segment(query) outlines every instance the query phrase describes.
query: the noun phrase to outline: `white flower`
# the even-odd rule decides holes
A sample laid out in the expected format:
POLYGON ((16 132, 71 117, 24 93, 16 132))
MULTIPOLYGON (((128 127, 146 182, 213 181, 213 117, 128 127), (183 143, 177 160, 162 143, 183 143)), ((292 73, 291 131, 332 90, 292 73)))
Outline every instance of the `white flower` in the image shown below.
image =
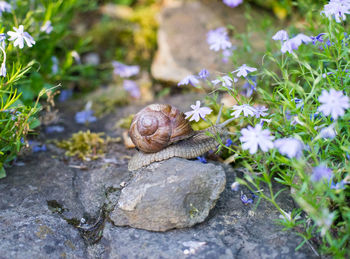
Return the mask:
POLYGON ((47 20, 49 21, 47 21, 41 26, 40 31, 47 33, 45 34, 49 34, 51 33, 53 29, 51 21, 47 20))
POLYGON ((269 114, 265 111, 269 111, 267 110, 269 109, 264 106, 257 106, 255 109, 255 114, 256 118, 258 118, 263 117, 268 115, 269 114))
POLYGON ((12 8, 11 5, 4 1, 0 1, 0 16, 1 16, 3 12, 11 12, 12 8))
POLYGON ((15 32, 11 31, 7 32, 7 34, 11 37, 7 40, 12 41, 14 41, 14 47, 19 46, 19 47, 21 50, 24 46, 24 40, 28 46, 28 47, 32 47, 35 43, 34 39, 30 36, 28 32, 25 32, 23 31, 24 29, 23 25, 20 25, 18 29, 15 27, 12 28, 16 31, 15 32))
POLYGON ((231 72, 233 73, 237 72, 237 76, 239 77, 241 76, 245 77, 249 74, 247 73, 253 72, 257 70, 256 68, 250 67, 245 64, 242 65, 242 66, 237 69, 237 70, 231 72))
POLYGON ((325 91, 327 90, 322 90, 322 94, 320 95, 318 99, 321 104, 322 102, 322 104, 318 109, 318 111, 322 112, 325 116, 331 115, 334 120, 335 118, 335 120, 339 117, 344 115, 346 109, 350 108, 349 102, 349 98, 342 93, 342 91, 337 91, 331 88, 329 92, 325 91))
POLYGON ((320 131, 319 136, 323 138, 327 138, 331 139, 335 138, 337 134, 334 128, 336 126, 333 124, 329 126, 324 128, 320 131))
POLYGON ((282 213, 283 214, 279 215, 279 219, 280 217, 281 219, 291 221, 300 219, 301 217, 298 215, 293 219, 291 215, 291 212, 287 212, 281 209, 282 213))
POLYGON ((234 105, 232 109, 235 112, 231 113, 231 116, 235 116, 233 117, 238 118, 243 111, 243 116, 246 117, 250 116, 254 116, 256 111, 255 108, 247 104, 242 104, 244 105, 234 105))
POLYGON ((292 158, 296 157, 297 158, 301 157, 303 148, 304 148, 304 144, 299 140, 294 138, 283 138, 275 141, 274 142, 274 147, 278 149, 278 150, 282 155, 286 155, 287 157, 292 158))
POLYGON ((285 30, 281 30, 277 32, 272 38, 273 40, 278 41, 276 40, 285 41, 289 39, 288 33, 285 30))
POLYGON ((200 101, 197 100, 196 103, 196 105, 191 105, 191 107, 193 110, 194 111, 185 112, 186 117, 184 118, 187 119, 190 117, 191 117, 189 121, 193 121, 194 119, 197 123, 202 117, 202 119, 206 117, 205 116, 211 113, 212 111, 213 110, 207 107, 200 107, 200 101))
POLYGON ((321 228, 321 236, 324 236, 326 232, 330 227, 332 224, 335 217, 335 213, 334 212, 330 213, 328 209, 329 208, 323 208, 319 216, 315 221, 317 225, 321 228))
POLYGON ((228 87, 228 88, 232 86, 232 82, 236 83, 239 80, 236 78, 232 79, 230 76, 226 75, 224 76, 219 79, 214 80, 211 82, 215 85, 219 83, 222 83, 223 88, 224 87, 228 87))
POLYGON ((193 86, 197 86, 195 85, 199 84, 199 81, 196 76, 192 75, 190 75, 181 80, 178 84, 178 86, 182 85, 186 85, 191 84, 193 86))
POLYGON ((242 137, 241 135, 240 140, 242 143, 242 149, 245 150, 249 149, 250 154, 255 154, 257 151, 259 146, 261 150, 265 152, 272 148, 273 148, 273 144, 272 139, 273 141, 274 137, 270 135, 270 131, 267 129, 262 129, 262 125, 258 124, 256 124, 254 128, 252 126, 248 126, 248 127, 241 130, 242 137))

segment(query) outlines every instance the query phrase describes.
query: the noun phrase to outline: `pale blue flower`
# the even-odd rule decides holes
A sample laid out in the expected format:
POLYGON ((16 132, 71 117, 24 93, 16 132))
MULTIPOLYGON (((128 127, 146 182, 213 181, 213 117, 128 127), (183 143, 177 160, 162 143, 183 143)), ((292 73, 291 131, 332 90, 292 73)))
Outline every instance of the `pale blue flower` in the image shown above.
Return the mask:
POLYGON ((198 74, 199 78, 203 79, 207 79, 208 78, 210 74, 208 70, 204 69, 202 69, 198 74))
POLYGON ((4 1, 0 1, 0 17, 1 17, 3 12, 11 12, 12 10, 12 9, 11 5, 4 1))
POLYGON ((331 226, 334 220, 336 215, 335 212, 330 213, 328 208, 323 208, 316 216, 318 217, 315 219, 315 223, 320 227, 321 231, 321 236, 323 237, 331 226))
POLYGON ((243 117, 253 116, 255 115, 256 109, 253 107, 247 104, 242 104, 244 105, 235 105, 231 108, 235 111, 232 114, 231 112, 231 116, 235 116, 233 117, 238 118, 243 111, 243 117))
POLYGON ((54 125, 52 126, 47 126, 45 130, 47 134, 57 133, 61 133, 64 132, 65 128, 64 130, 64 127, 58 125, 54 125))
POLYGON ((209 47, 210 49, 215 51, 224 50, 231 47, 233 45, 232 44, 229 40, 228 34, 225 27, 221 27, 214 30, 209 31, 207 34, 207 42, 209 45, 209 47))
POLYGON ((240 184, 236 181, 237 182, 233 182, 231 185, 231 190, 234 191, 238 191, 239 189, 240 184))
POLYGON ((334 128, 336 126, 333 124, 329 126, 324 128, 320 131, 319 136, 322 138, 328 139, 332 139, 336 137, 337 134, 334 128))
POLYGON ((323 165, 319 165, 319 166, 313 168, 311 177, 311 181, 316 182, 318 182, 325 178, 326 182, 330 181, 333 176, 333 174, 332 170, 323 165))
POLYGON ((248 126, 248 127, 241 130, 242 137, 241 135, 240 140, 242 143, 242 149, 245 150, 249 150, 250 154, 255 154, 257 151, 259 146, 263 152, 269 151, 268 150, 273 148, 273 144, 272 139, 273 141, 274 137, 270 135, 270 131, 267 129, 262 129, 262 125, 260 124, 256 124, 254 128, 252 126, 248 126))
POLYGON ((233 8, 243 3, 243 0, 223 0, 223 3, 228 6, 232 8, 233 8))
POLYGON ((94 122, 98 119, 94 116, 93 117, 94 111, 92 110, 82 110, 84 111, 77 112, 75 115, 75 121, 79 124, 83 124, 87 123, 94 122))
POLYGON ((58 74, 59 70, 59 64, 58 64, 59 62, 57 57, 56 56, 52 56, 51 58, 52 64, 51 71, 53 75, 54 75, 58 74))
POLYGON ((321 104, 322 102, 322 104, 318 109, 318 111, 322 112, 325 116, 331 115, 334 120, 335 118, 335 120, 339 117, 344 115, 346 109, 350 108, 349 99, 346 95, 344 95, 342 91, 337 91, 334 89, 330 89, 329 93, 328 91, 323 89, 321 94, 318 99, 321 104))
POLYGON ((272 38, 273 40, 277 41, 277 40, 281 41, 285 41, 289 39, 288 33, 285 30, 281 30, 277 32, 272 38))
POLYGON ((13 28, 15 31, 16 32, 10 31, 6 33, 11 37, 7 40, 12 41, 14 41, 14 47, 19 46, 19 47, 21 50, 24 46, 24 42, 29 46, 27 47, 32 47, 35 43, 34 39, 29 35, 29 33, 24 31, 24 29, 23 25, 20 25, 19 28, 13 27, 13 28))
POLYGON ((51 21, 47 20, 49 21, 47 21, 41 26, 40 31, 42 32, 46 32, 44 33, 49 34, 51 33, 53 29, 51 21))
POLYGON ((134 98, 138 98, 137 99, 141 97, 141 93, 139 87, 135 81, 129 80, 124 80, 123 85, 124 89, 134 98))
POLYGON ((350 1, 348 0, 330 0, 330 2, 324 6, 324 10, 320 13, 324 13, 326 17, 330 18, 329 19, 333 18, 335 19, 337 23, 339 23, 346 20, 346 14, 349 14, 350 12, 350 1))
POLYGON ((6 77, 7 70, 6 69, 6 65, 4 61, 1 65, 0 72, 0 76, 5 77, 6 77))
POLYGON ((237 77, 241 77, 241 76, 245 77, 249 74, 247 73, 253 72, 257 70, 256 68, 250 67, 245 64, 244 64, 241 66, 236 70, 232 71, 232 74, 236 72, 237 72, 237 77))
POLYGON ((274 147, 278 149, 279 152, 283 155, 285 155, 290 158, 300 158, 302 154, 302 152, 304 148, 304 144, 299 140, 295 138, 283 138, 275 141, 274 142, 274 147))
POLYGON ((6 34, 5 33, 1 33, 0 36, 0 43, 2 48, 5 49, 6 45, 6 41, 5 43, 6 38, 6 34))
POLYGON ((191 84, 191 85, 196 87, 196 85, 200 83, 196 76, 192 75, 188 75, 190 76, 187 76, 178 83, 178 86, 182 85, 186 85, 191 84))
POLYGON ((184 114, 186 115, 185 119, 191 118, 190 119, 189 121, 194 121, 198 122, 201 118, 204 119, 206 115, 210 114, 212 111, 213 110, 207 107, 200 107, 200 101, 197 100, 196 103, 196 105, 191 105, 192 111, 185 112, 184 114))
POLYGON ((301 44, 303 43, 307 44, 311 42, 312 42, 312 38, 301 33, 296 36, 290 39, 285 41, 282 45, 281 50, 282 53, 286 53, 287 52, 292 53, 294 49, 295 50, 298 49, 301 44))
POLYGON ((76 50, 72 50, 74 51, 71 51, 71 55, 77 64, 81 64, 81 59, 79 54, 76 50))
POLYGON ((230 60, 229 59, 233 54, 233 52, 236 48, 236 46, 232 46, 231 48, 228 48, 222 51, 222 62, 226 63, 230 60))
POLYGON ((230 76, 226 75, 222 77, 212 81, 213 84, 215 85, 221 83, 223 87, 231 88, 230 87, 232 86, 232 82, 236 82, 235 83, 239 80, 236 78, 232 79, 230 76))
POLYGON ((140 67, 136 65, 132 66, 129 66, 116 61, 113 61, 112 64, 114 68, 113 73, 123 78, 131 77, 132 76, 137 75, 140 71, 140 67))
POLYGON ((65 89, 67 90, 62 90, 58 98, 59 103, 60 102, 63 102, 71 98, 73 94, 73 91, 70 89, 65 89))
POLYGON ((258 118, 267 116, 269 114, 265 111, 269 111, 267 110, 269 109, 264 106, 258 106, 256 107, 255 108, 255 117, 258 118))

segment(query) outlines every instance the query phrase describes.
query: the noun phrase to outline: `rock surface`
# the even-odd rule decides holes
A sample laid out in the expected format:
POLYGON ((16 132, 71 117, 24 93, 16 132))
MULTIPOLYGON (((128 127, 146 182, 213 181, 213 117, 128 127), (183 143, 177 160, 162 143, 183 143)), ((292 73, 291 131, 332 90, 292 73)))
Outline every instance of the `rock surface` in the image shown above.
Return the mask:
MULTIPOLYGON (((201 69, 205 68, 211 72, 225 72, 232 71, 232 66, 231 62, 225 63, 222 60, 221 51, 217 52, 210 50, 206 39, 207 31, 230 24, 235 28, 235 32, 240 33, 245 32, 247 21, 244 15, 244 10, 242 6, 234 8, 230 8, 218 1, 207 0, 205 1, 179 1, 177 5, 173 3, 162 10, 159 20, 158 41, 158 49, 152 64, 151 71, 153 77, 158 80, 177 84, 180 80, 189 75, 198 73, 201 69)), ((251 35, 252 39, 251 43, 255 51, 263 48, 264 44, 263 38, 254 34, 251 35)), ((233 36, 231 39, 232 44, 236 46, 242 44, 233 36)), ((258 14, 254 14, 254 18, 258 14)), ((242 63, 247 62, 241 60, 242 63)))
POLYGON ((208 215, 210 210, 215 206, 216 201, 223 190, 226 182, 225 173, 222 167, 211 164, 203 164, 198 161, 191 161, 179 158, 173 158, 162 162, 154 163, 148 167, 137 172, 135 176, 131 181, 122 191, 117 205, 115 209, 109 216, 116 226, 128 226, 155 231, 164 231, 175 228, 179 228, 190 227, 197 223, 203 222, 208 215))
MULTIPOLYGON (((64 152, 49 144, 47 152, 30 154, 19 158, 19 162, 23 162, 25 166, 15 166, 7 169, 7 177, 0 180, 0 258, 114 258, 183 258, 187 256, 198 258, 315 258, 315 255, 307 244, 297 251, 295 249, 302 239, 293 232, 285 232, 275 222, 279 215, 271 204, 263 201, 255 208, 256 204, 242 205, 239 192, 231 191, 230 186, 237 174, 242 177, 241 171, 224 166, 227 181, 225 189, 205 221, 190 228, 175 229, 164 232, 156 232, 126 227, 116 227, 107 220, 103 231, 103 225, 97 226, 98 236, 102 237, 99 242, 92 245, 87 245, 87 236, 80 237, 81 231, 76 227, 82 217, 87 218, 88 226, 93 224, 100 214, 101 208, 110 208, 117 203, 123 185, 132 179, 132 174, 127 171, 127 156, 132 155, 133 150, 126 150, 122 143, 117 143, 108 149, 106 156, 107 160, 101 159, 89 162, 82 162, 64 157, 64 152), (105 205, 106 196, 110 197, 105 205), (187 243, 192 240, 196 243, 187 243)), ((66 110, 60 119, 66 131, 54 136, 67 138, 71 133, 89 129, 95 132, 103 132, 112 137, 120 136, 123 130, 114 128, 115 123, 121 118, 138 111, 141 107, 129 106, 124 108, 118 108, 115 113, 87 126, 73 123, 76 110, 66 110)), ((185 96, 175 96, 159 102, 172 104, 178 107, 187 107, 200 97, 189 94, 185 96)), ((282 192, 278 201, 287 213, 295 207, 287 192, 282 192)), ((249 196, 249 190, 242 188, 243 192, 249 196)), ((77 105, 73 103, 71 109, 78 109, 77 105)), ((71 106, 65 103, 65 109, 71 106)), ((88 236, 93 237, 95 232, 88 236)))

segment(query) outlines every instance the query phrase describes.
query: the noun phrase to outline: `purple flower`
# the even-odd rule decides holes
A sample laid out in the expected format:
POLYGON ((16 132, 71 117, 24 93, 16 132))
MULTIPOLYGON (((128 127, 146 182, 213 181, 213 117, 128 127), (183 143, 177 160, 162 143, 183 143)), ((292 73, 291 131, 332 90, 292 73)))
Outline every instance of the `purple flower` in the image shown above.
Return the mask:
POLYGON ((233 143, 231 139, 229 137, 226 141, 225 146, 228 147, 232 145, 233 143))
POLYGON ((244 105, 235 105, 231 108, 235 111, 231 113, 231 116, 235 116, 233 117, 238 118, 243 111, 243 117, 254 116, 255 114, 255 108, 247 104, 242 104, 244 105))
POLYGON ((73 94, 73 91, 70 89, 66 89, 68 90, 62 90, 58 98, 59 103, 60 102, 63 102, 71 98, 73 94))
POLYGON ((254 202, 253 199, 247 197, 247 195, 245 195, 241 190, 241 194, 240 198, 243 204, 247 205, 248 204, 252 204, 254 202))
POLYGON ((269 111, 267 110, 269 109, 264 106, 258 106, 256 107, 255 108, 255 117, 258 118, 267 116, 269 114, 265 111, 269 111))
POLYGON ((198 74, 199 78, 203 79, 207 79, 208 78, 210 74, 208 70, 204 69, 202 69, 198 74))
POLYGON ((218 29, 212 30, 207 33, 207 42, 209 45, 209 47, 210 49, 215 51, 224 50, 231 47, 232 45, 230 41, 229 40, 228 34, 225 27, 219 27, 218 29))
POLYGON ((203 156, 205 155, 201 156, 198 156, 197 159, 202 163, 206 164, 207 162, 206 158, 203 156))
POLYGON ((232 74, 236 72, 237 72, 237 76, 239 77, 241 76, 245 77, 249 74, 247 73, 253 72, 257 70, 256 68, 250 67, 245 64, 244 64, 237 69, 238 70, 232 71, 232 74))
POLYGON ((222 84, 223 87, 227 87, 228 88, 232 86, 232 82, 236 82, 239 80, 236 78, 232 79, 230 76, 226 75, 218 79, 212 81, 213 84, 215 85, 219 83, 223 83, 222 84))
POLYGON ((279 40, 282 42, 283 41, 285 41, 289 39, 288 33, 284 30, 281 30, 277 32, 272 38, 272 39, 276 41, 279 40))
POLYGON ((346 14, 349 14, 350 12, 350 2, 347 0, 330 0, 330 2, 324 6, 324 10, 320 13, 324 13, 329 19, 333 18, 335 19, 337 23, 339 23, 343 20, 344 22, 346 19, 346 14))
POLYGON ((256 91, 257 82, 256 81, 256 76, 248 76, 246 81, 244 85, 241 87, 245 90, 241 93, 244 95, 249 98, 250 97, 251 97, 254 91, 256 91))
POLYGON ((329 92, 325 91, 327 90, 322 90, 322 94, 320 95, 318 99, 321 104, 322 102, 322 104, 318 109, 318 111, 322 112, 325 116, 331 115, 334 120, 335 118, 335 120, 339 117, 344 115, 346 109, 350 107, 349 103, 349 99, 348 97, 344 95, 342 91, 337 91, 331 88, 329 92))
POLYGON ((322 77, 325 78, 329 75, 334 74, 334 72, 326 72, 328 73, 324 73, 323 72, 322 77))
POLYGON ((187 76, 178 83, 178 86, 182 85, 186 85, 190 84, 195 87, 196 87, 197 84, 199 84, 199 81, 196 76, 192 75, 188 75, 190 76, 187 76))
POLYGON ((311 177, 311 181, 315 182, 319 182, 320 180, 325 179, 327 180, 327 182, 332 178, 333 174, 332 170, 328 168, 323 165, 319 165, 319 166, 313 168, 312 174, 311 177))
POLYGON ((245 150, 249 149, 250 154, 255 154, 257 151, 259 146, 263 152, 265 152, 274 147, 272 140, 274 139, 274 137, 270 135, 270 131, 267 129, 262 129, 262 125, 260 124, 256 124, 254 128, 252 126, 248 126, 248 127, 241 130, 242 137, 241 135, 240 140, 242 143, 242 149, 245 150))
POLYGON ((140 90, 138 86, 135 81, 129 80, 124 80, 123 84, 123 88, 134 98, 139 99, 141 96, 140 90))
POLYGON ((196 103, 196 105, 191 105, 192 111, 187 112, 183 113, 186 115, 185 119, 191 118, 190 119, 189 121, 193 121, 194 119, 197 123, 200 119, 200 118, 204 119, 206 115, 210 114, 212 111, 213 110, 207 107, 200 107, 200 101, 197 100, 196 103))
POLYGON ((41 144, 36 141, 28 141, 28 143, 32 150, 32 152, 36 153, 39 152, 43 152, 47 151, 46 145, 45 144, 41 144))
POLYGON ((41 26, 40 31, 42 32, 46 32, 44 33, 49 34, 51 33, 53 29, 51 21, 47 20, 49 21, 47 21, 41 26))
POLYGON ((315 37, 311 36, 312 42, 314 45, 318 42, 323 43, 323 35, 327 34, 325 33, 321 33, 316 36, 315 37))
POLYGON ((243 0, 223 0, 223 3, 228 6, 232 8, 233 8, 243 3, 243 0))
POLYGON ((4 1, 0 1, 0 17, 1 17, 3 12, 11 12, 12 8, 11 5, 4 1))
POLYGON ((285 155, 290 158, 300 158, 302 154, 302 151, 304 147, 304 145, 300 140, 293 138, 283 138, 275 141, 274 142, 274 147, 278 149, 279 152, 283 155, 285 155))
POLYGON ((94 111, 89 109, 88 110, 84 110, 76 113, 75 116, 75 121, 79 124, 84 124, 92 122, 94 122, 98 119, 94 116, 93 117, 94 111))
POLYGON ((298 49, 299 46, 303 43, 307 44, 312 41, 311 37, 305 35, 300 33, 296 36, 290 39, 285 41, 282 45, 281 50, 282 53, 286 53, 287 52, 292 53, 294 49, 295 50, 298 49))
POLYGON ((130 77, 136 75, 140 72, 140 67, 136 65, 132 66, 129 66, 116 61, 113 61, 112 64, 114 68, 113 72, 115 75, 119 75, 120 77, 125 78, 130 77))
POLYGON ((332 179, 331 184, 331 189, 339 190, 341 189, 345 189, 345 182, 346 181, 342 180, 339 182, 335 184, 332 179))

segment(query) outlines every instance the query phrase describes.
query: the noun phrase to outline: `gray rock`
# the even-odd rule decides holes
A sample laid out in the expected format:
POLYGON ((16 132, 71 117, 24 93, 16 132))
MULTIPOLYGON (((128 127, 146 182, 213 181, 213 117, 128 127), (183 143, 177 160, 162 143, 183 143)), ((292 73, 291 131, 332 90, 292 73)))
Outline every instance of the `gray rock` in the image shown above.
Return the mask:
POLYGON ((164 231, 175 228, 191 227, 197 223, 203 222, 215 204, 220 194, 224 189, 226 181, 225 173, 222 167, 212 164, 203 164, 198 161, 191 161, 179 158, 174 158, 161 162, 155 163, 137 172, 134 179, 122 190, 117 206, 109 216, 116 226, 130 226, 143 229, 157 231, 164 231))
MULTIPOLYGON (((279 215, 271 204, 263 200, 257 206, 257 198, 253 204, 244 205, 240 199, 240 192, 233 192, 230 187, 237 174, 242 178, 242 171, 225 166, 227 180, 226 187, 216 204, 205 221, 190 228, 169 230, 165 232, 156 232, 126 227, 116 227, 110 223, 106 224, 103 236, 100 242, 87 248, 91 258, 195 258, 203 259, 210 258, 273 258, 299 259, 304 258, 318 258, 307 244, 296 251, 295 248, 304 240, 292 231, 283 231, 281 226, 276 225, 275 220, 279 218, 279 215), (197 249, 191 250, 188 244, 192 241, 200 245, 197 249)), ((289 211, 294 207, 293 201, 287 192, 282 192, 278 199, 279 204, 283 205, 284 210, 289 211)), ((249 190, 242 186, 241 190, 250 197, 249 190)), ((275 191, 277 191, 284 186, 275 186, 275 191)))
MULTIPOLYGON (((227 72, 232 71, 232 62, 224 63, 222 59, 221 51, 216 52, 209 49, 209 46, 206 40, 206 36, 209 30, 228 25, 232 25, 237 33, 245 32, 246 28, 247 20, 244 15, 244 6, 239 6, 235 8, 229 8, 220 1, 204 0, 202 1, 180 1, 177 5, 172 4, 164 8, 161 12, 157 37, 158 49, 152 64, 151 69, 152 76, 158 80, 177 84, 180 80, 189 75, 198 73, 201 69, 206 68, 213 74, 213 72, 227 72)), ((257 35, 257 33, 250 33, 252 48, 252 56, 262 49, 264 49, 264 35, 257 35)), ((234 34, 230 40, 234 46, 242 45, 241 41, 236 39, 234 34)), ((252 14, 255 18, 260 17, 263 11, 259 10, 259 12, 253 10, 252 14)), ((242 64, 248 62, 250 57, 245 60, 239 60, 242 64)))

